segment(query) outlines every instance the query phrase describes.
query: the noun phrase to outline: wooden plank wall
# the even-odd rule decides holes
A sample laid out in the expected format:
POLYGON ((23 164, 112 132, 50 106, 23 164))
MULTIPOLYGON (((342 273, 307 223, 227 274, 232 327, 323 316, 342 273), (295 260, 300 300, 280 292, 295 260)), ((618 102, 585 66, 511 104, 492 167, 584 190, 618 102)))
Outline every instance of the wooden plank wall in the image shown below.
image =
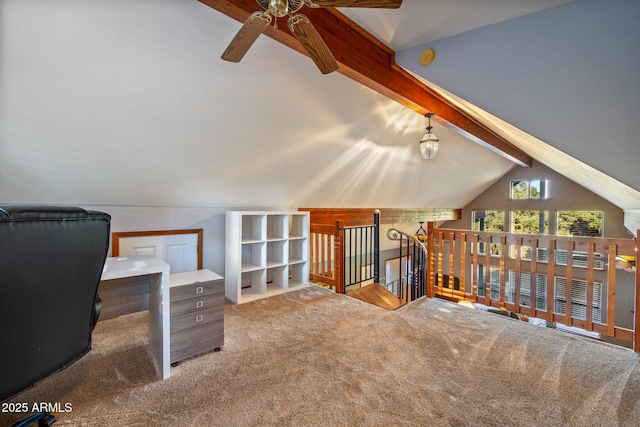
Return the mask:
POLYGON ((310 212, 310 222, 317 224, 335 224, 336 221, 341 221, 345 227, 353 226, 370 225, 374 223, 374 213, 376 210, 380 211, 380 224, 399 224, 413 222, 437 222, 461 219, 461 209, 438 209, 416 208, 382 208, 378 209, 374 208, 299 208, 300 211, 306 211, 310 212))

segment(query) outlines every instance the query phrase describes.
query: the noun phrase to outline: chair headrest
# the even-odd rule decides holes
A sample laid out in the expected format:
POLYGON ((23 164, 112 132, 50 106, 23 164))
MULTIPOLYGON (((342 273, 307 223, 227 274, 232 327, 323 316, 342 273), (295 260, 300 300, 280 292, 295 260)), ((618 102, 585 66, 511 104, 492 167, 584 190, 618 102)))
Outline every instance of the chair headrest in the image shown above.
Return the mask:
POLYGON ((67 206, 35 205, 6 205, 0 207, 0 222, 26 221, 41 220, 70 220, 87 218, 89 215, 87 211, 79 207, 67 206))

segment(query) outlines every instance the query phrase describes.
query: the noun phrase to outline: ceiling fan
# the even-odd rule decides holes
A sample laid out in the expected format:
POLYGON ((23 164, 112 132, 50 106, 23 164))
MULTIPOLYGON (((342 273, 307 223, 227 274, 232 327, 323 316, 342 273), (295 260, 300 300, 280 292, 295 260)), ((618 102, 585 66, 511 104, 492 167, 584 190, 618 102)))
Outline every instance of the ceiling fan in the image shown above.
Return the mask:
POLYGON ((312 8, 339 7, 388 8, 397 8, 401 6, 403 0, 255 0, 265 11, 257 11, 250 15, 222 55, 222 59, 232 62, 239 62, 262 32, 269 26, 275 16, 277 25, 277 18, 288 16, 287 24, 291 32, 303 46, 311 58, 324 75, 338 69, 338 64, 333 55, 309 20, 305 15, 296 13, 305 5, 312 8))
POLYGON ((636 257, 627 255, 616 255, 616 268, 623 269, 629 272, 635 273, 636 267, 636 257))

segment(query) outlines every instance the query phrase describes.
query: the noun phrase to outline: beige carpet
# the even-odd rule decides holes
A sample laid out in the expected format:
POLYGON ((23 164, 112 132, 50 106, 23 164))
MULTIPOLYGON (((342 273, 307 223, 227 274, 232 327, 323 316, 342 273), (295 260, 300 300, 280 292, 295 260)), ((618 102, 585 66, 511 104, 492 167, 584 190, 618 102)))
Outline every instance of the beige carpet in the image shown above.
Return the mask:
MULTIPOLYGON (((56 426, 454 426, 640 426, 640 356, 629 350, 433 299, 422 299, 392 312, 315 286, 253 303, 225 306, 225 345, 221 351, 192 358, 171 369, 171 379, 158 381, 146 345, 146 313, 140 313, 100 322, 94 333, 94 349, 76 364, 37 387, 17 397, 14 402, 56 402, 72 404, 72 412, 58 413, 56 426)), ((2 427, 16 418, 2 412, 2 427)))

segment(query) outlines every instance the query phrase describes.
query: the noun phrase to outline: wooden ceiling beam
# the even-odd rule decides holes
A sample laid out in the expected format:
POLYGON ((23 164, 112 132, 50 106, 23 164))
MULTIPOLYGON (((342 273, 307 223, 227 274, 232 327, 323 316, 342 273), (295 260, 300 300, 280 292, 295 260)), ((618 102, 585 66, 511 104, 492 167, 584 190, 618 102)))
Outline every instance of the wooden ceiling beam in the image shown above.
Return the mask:
MULTIPOLYGON (((340 12, 331 8, 313 8, 305 7, 300 11, 308 17, 338 61, 340 73, 423 115, 430 112, 445 121, 444 125, 468 138, 489 148, 521 166, 530 167, 532 163, 531 157, 469 115, 458 109, 452 104, 404 69, 395 63, 395 52, 382 43, 340 12)), ((240 22, 244 22, 250 14, 261 9, 256 0, 198 0, 204 4, 240 22)), ((285 18, 279 18, 277 31, 270 25, 263 34, 305 55, 306 51, 288 29, 285 18)))

